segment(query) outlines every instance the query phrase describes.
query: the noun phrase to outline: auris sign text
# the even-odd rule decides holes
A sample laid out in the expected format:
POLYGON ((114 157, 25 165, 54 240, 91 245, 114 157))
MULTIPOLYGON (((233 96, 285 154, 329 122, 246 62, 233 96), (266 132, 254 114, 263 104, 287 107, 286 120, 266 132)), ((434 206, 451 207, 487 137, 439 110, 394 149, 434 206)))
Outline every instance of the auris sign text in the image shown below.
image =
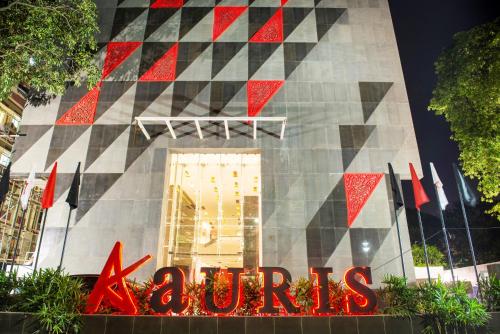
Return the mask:
MULTIPOLYGON (((97 313, 100 305, 105 301, 125 314, 137 314, 136 302, 126 283, 126 277, 143 264, 152 258, 148 255, 126 268, 122 268, 122 244, 117 241, 89 297, 87 304, 87 313, 97 313)), ((204 285, 203 303, 206 313, 216 315, 232 315, 242 299, 242 276, 247 275, 244 268, 230 268, 224 269, 204 267, 200 271, 205 274, 204 285), (217 303, 214 293, 214 280, 206 278, 222 274, 229 276, 231 282, 229 295, 226 301, 217 303)), ((157 270, 153 278, 153 288, 150 301, 150 306, 155 313, 169 315, 183 314, 189 304, 189 299, 185 293, 185 279, 184 272, 178 267, 164 267, 157 270)), ((262 280, 261 303, 258 309, 258 314, 279 315, 289 314, 293 315, 300 314, 300 309, 295 303, 289 292, 292 277, 286 269, 279 267, 258 267, 258 274, 262 280)), ((345 297, 345 312, 349 314, 369 314, 375 310, 377 301, 375 293, 366 286, 372 283, 370 267, 352 267, 344 272, 344 283, 348 291, 345 297)), ((332 272, 332 268, 314 267, 309 269, 315 283, 313 295, 315 302, 313 309, 315 315, 327 315, 333 313, 330 303, 331 298, 328 281, 328 277, 332 272)))

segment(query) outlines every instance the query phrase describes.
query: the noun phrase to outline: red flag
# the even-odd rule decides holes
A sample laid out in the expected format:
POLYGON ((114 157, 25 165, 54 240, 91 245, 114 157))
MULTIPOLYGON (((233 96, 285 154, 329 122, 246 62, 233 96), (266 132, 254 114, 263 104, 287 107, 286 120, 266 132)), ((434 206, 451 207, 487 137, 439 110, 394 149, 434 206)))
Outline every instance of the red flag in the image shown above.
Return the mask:
POLYGON ((41 202, 42 206, 43 209, 47 209, 53 206, 54 198, 55 185, 56 181, 57 166, 57 162, 56 162, 53 167, 53 168, 49 177, 45 188, 43 194, 41 202))
POLYGON ((418 177, 412 164, 413 163, 409 163, 412 181, 415 204, 417 210, 420 210, 420 207, 424 204, 429 202, 429 199, 425 192, 425 191, 418 177))

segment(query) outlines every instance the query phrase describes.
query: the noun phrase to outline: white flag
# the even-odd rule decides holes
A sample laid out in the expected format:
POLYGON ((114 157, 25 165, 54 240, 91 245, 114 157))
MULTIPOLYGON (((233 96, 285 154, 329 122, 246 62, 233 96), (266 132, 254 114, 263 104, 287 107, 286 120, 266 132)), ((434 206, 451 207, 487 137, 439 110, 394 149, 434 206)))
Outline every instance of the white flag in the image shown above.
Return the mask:
POLYGON ((22 192, 20 199, 21 205, 23 210, 26 210, 28 206, 29 199, 31 194, 31 192, 35 184, 35 174, 34 169, 32 169, 26 181, 25 186, 22 192))
POLYGON ((441 210, 445 210, 447 205, 449 204, 443 188, 443 185, 432 162, 430 164, 431 173, 433 182, 435 187, 436 187, 437 193, 439 199, 441 210))

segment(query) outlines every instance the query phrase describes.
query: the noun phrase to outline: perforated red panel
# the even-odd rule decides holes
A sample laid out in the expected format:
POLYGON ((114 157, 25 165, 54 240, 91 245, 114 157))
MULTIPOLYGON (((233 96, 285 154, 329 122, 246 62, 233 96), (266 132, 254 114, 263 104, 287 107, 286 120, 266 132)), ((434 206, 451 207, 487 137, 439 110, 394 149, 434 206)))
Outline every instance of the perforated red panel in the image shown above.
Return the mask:
POLYGON ((279 43, 283 42, 283 12, 281 8, 280 8, 252 37, 249 42, 264 43, 279 43))
POLYGON ((214 10, 213 39, 215 42, 219 36, 244 12, 248 8, 245 6, 226 7, 220 6, 222 7, 215 7, 214 10))
POLYGON ((281 6, 284 6, 288 1, 289 0, 281 0, 281 6))
POLYGON ((101 83, 100 83, 90 91, 73 106, 69 110, 65 112, 59 120, 57 120, 56 125, 88 125, 93 124, 94 119, 99 95, 101 83))
POLYGON ((247 84, 248 113, 248 116, 252 117, 257 116, 268 102, 279 90, 283 85, 284 81, 275 80, 273 81, 263 81, 249 80, 247 84))
POLYGON ((146 72, 142 75, 139 81, 174 81, 176 76, 176 65, 178 53, 178 43, 176 43, 146 72))
POLYGON ((179 8, 183 6, 183 0, 156 0, 151 6, 151 8, 179 8))
POLYGON ((344 182, 346 197, 346 202, 348 214, 348 225, 350 227, 362 209, 380 181, 384 174, 380 173, 344 173, 344 182))
POLYGON ((105 79, 115 69, 128 57, 143 43, 140 42, 109 42, 107 46, 107 51, 104 66, 103 65, 102 79, 105 79))

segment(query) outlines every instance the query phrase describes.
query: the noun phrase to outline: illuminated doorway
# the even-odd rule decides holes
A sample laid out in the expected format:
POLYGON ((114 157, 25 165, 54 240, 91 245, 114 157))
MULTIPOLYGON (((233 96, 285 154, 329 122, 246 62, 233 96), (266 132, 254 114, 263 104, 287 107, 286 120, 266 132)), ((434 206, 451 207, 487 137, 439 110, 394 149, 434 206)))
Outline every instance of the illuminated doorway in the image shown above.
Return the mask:
POLYGON ((200 267, 244 267, 254 271, 260 263, 260 213, 261 191, 260 180, 261 176, 260 161, 260 154, 220 154, 174 153, 170 155, 170 171, 168 179, 168 200, 167 204, 165 234, 163 245, 163 265, 182 267, 191 279, 199 278, 200 267))

